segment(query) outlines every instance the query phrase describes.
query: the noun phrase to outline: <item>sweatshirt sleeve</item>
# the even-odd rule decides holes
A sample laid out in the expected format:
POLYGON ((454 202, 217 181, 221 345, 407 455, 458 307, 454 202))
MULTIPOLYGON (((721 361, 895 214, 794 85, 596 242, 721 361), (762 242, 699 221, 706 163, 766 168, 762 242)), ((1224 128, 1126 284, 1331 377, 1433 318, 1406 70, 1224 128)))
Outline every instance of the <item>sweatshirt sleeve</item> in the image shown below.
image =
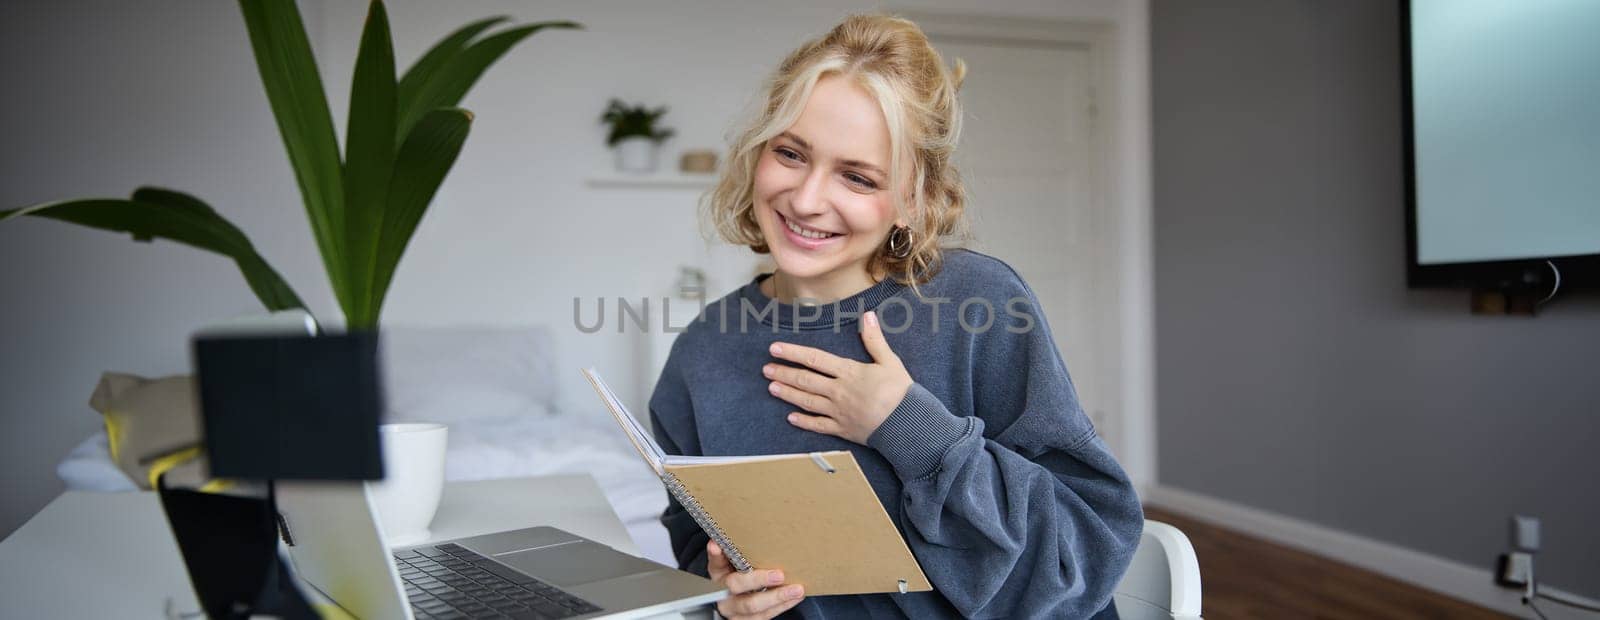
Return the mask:
MULTIPOLYGON (((650 422, 654 438, 666 453, 676 455, 700 455, 696 440, 692 405, 673 355, 668 359, 649 402, 650 422), (684 438, 677 441, 674 436, 684 438)), ((659 519, 666 528, 679 569, 708 577, 706 545, 710 538, 672 495, 667 493, 668 505, 659 519)))
POLYGON ((1018 278, 1018 294, 1032 301, 1036 324, 1025 334, 999 328, 973 337, 974 411, 958 416, 921 384, 913 384, 900 404, 867 441, 885 457, 903 483, 900 511, 907 541, 940 594, 967 617, 1090 617, 1105 607, 1130 562, 1143 528, 1143 512, 1132 484, 1086 416, 1033 295, 1018 278))

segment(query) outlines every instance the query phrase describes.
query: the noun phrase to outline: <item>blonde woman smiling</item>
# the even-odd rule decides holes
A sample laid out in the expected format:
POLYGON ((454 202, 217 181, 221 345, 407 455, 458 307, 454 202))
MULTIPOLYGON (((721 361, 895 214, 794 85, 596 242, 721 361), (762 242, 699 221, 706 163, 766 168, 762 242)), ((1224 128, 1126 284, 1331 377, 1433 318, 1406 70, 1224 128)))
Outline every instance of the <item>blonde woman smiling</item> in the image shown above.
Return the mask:
POLYGON ((711 305, 676 341, 649 405, 656 438, 670 452, 694 455, 738 455, 850 450, 936 589, 921 593, 806 597, 801 584, 786 584, 781 565, 737 573, 720 549, 676 502, 662 516, 681 567, 721 582, 734 594, 717 608, 729 618, 769 618, 785 613, 809 618, 1116 617, 1109 601, 1141 534, 1143 513, 1131 483, 1084 414, 1032 290, 999 258, 945 246, 962 228, 965 192, 951 161, 960 131, 958 92, 965 66, 947 67, 913 22, 879 15, 852 17, 785 57, 771 79, 759 118, 738 139, 707 206, 708 215, 724 239, 771 255, 777 267, 711 305))

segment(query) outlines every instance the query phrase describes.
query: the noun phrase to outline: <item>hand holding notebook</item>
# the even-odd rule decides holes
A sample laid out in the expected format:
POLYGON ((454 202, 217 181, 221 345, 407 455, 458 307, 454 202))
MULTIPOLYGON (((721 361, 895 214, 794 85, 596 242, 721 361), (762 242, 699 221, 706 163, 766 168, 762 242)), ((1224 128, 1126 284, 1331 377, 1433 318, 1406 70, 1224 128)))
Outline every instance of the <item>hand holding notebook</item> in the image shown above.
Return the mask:
POLYGON ((788 583, 803 585, 807 596, 925 591, 933 589, 885 511, 850 451, 758 456, 708 457, 666 455, 592 368, 583 372, 641 457, 662 480, 669 492, 726 554, 728 562, 740 572, 757 567, 782 570, 788 583))
POLYGON ((706 545, 708 578, 729 590, 730 596, 717 604, 718 611, 725 617, 751 616, 755 617, 776 616, 801 603, 805 595, 803 586, 796 584, 785 584, 787 578, 781 570, 767 570, 755 569, 742 572, 735 570, 716 541, 708 541, 706 545))

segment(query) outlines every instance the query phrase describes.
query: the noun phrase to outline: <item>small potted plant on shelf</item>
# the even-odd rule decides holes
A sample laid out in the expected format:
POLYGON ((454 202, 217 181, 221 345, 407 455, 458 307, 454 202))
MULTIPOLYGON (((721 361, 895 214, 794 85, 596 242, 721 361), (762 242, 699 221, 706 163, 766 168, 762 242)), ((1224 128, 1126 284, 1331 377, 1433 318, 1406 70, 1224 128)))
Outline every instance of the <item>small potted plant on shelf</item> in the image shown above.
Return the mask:
POLYGON ((616 99, 612 99, 601 118, 601 122, 611 125, 607 143, 616 152, 616 165, 619 171, 634 173, 647 173, 655 171, 659 144, 674 134, 674 130, 667 128, 659 128, 656 124, 667 111, 666 105, 652 110, 641 105, 629 106, 616 99))

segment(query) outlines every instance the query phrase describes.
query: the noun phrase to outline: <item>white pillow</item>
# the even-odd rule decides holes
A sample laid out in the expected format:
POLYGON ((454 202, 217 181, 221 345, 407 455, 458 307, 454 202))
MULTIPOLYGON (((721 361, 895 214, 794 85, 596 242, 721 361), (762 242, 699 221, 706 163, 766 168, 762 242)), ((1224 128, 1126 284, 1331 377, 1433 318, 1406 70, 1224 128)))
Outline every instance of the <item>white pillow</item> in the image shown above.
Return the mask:
POLYGON ((388 422, 436 422, 440 423, 521 415, 547 415, 554 411, 557 400, 553 340, 545 327, 510 327, 386 328, 379 343, 388 422))

